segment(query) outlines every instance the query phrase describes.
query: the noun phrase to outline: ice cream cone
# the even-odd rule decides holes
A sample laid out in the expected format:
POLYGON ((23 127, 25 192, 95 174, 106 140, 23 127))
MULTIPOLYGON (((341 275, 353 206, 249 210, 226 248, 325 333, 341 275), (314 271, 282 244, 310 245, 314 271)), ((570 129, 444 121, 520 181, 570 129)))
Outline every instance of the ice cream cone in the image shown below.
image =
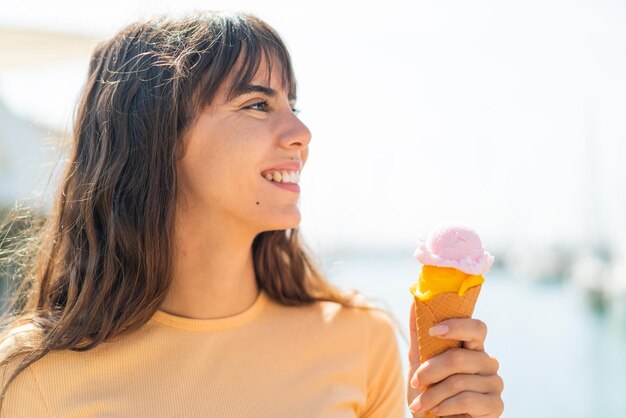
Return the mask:
MULTIPOLYGON (((420 240, 415 256, 423 265, 418 281, 412 284, 409 290, 415 300, 416 326, 418 341, 420 362, 422 363, 452 348, 461 347, 461 341, 435 337, 429 334, 429 329, 447 319, 471 317, 484 280, 482 275, 488 271, 494 260, 493 256, 484 250, 480 238, 476 232, 470 228, 462 225, 443 224, 431 232, 426 241, 420 240)), ((425 418, 438 418, 436 414, 428 412, 425 418)))
MULTIPOLYGON (((417 297, 415 297, 416 322, 418 334, 420 361, 422 363, 431 358, 446 351, 448 349, 461 346, 461 341, 437 338, 429 334, 429 329, 433 326, 444 320, 454 318, 466 318, 471 317, 482 285, 478 285, 468 289, 461 297, 456 293, 444 293, 433 296, 429 301, 422 301, 417 297)), ((438 418, 438 416, 428 411, 425 415, 426 418, 438 418)))
POLYGON ((434 337, 429 334, 429 329, 435 325, 447 319, 456 318, 469 318, 472 314, 482 285, 478 285, 470 288, 461 297, 456 293, 443 293, 433 296, 429 301, 423 301, 415 297, 416 322, 418 334, 420 361, 421 363, 437 355, 442 353, 448 349, 462 346, 460 341, 445 339, 434 337))

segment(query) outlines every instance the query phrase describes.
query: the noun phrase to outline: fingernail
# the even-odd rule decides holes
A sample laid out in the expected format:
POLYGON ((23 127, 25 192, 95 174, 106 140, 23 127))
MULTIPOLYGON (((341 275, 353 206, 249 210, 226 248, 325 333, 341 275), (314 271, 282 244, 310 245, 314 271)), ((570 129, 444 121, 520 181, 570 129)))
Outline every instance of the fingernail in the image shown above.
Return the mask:
POLYGON ((447 325, 441 324, 440 324, 429 329, 429 334, 432 336, 440 336, 445 334, 449 331, 449 327, 447 325))
POLYGON ((421 408, 421 403, 419 397, 415 399, 409 407, 409 409, 413 412, 418 412, 421 408))
POLYGON ((436 413, 437 413, 439 409, 438 407, 433 407, 435 408, 431 408, 429 412, 436 413))
POLYGON ((411 387, 416 388, 418 388, 419 384, 417 376, 416 376, 412 378, 410 383, 411 387))

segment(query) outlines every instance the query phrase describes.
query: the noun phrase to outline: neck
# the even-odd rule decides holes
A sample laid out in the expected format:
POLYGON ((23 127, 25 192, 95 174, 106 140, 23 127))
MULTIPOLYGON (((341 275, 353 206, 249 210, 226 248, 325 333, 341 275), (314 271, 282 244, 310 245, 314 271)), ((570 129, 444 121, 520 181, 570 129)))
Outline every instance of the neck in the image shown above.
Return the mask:
POLYGON ((174 260, 174 272, 172 285, 160 309, 164 312, 183 317, 198 319, 212 319, 235 315, 244 311, 254 303, 259 292, 254 269, 252 253, 252 242, 255 235, 236 229, 236 222, 229 226, 228 222, 208 222, 205 216, 203 220, 185 214, 176 222, 174 260))

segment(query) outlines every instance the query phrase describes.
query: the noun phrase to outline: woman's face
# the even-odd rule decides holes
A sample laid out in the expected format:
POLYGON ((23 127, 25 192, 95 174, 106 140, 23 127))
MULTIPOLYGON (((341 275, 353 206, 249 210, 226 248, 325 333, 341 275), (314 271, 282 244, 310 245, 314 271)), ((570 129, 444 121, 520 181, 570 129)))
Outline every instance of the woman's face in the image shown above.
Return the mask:
POLYGON ((257 73, 246 91, 239 92, 230 102, 226 98, 228 79, 219 89, 211 105, 204 109, 185 137, 185 152, 178 166, 180 190, 184 200, 182 216, 191 216, 194 221, 218 222, 222 225, 232 225, 254 234, 265 231, 291 228, 299 224, 301 216, 297 205, 300 193, 298 182, 301 169, 307 159, 307 148, 312 134, 293 112, 294 103, 289 101, 287 87, 281 84, 281 70, 279 65, 272 63, 273 73, 269 75, 266 64, 262 61, 257 73))

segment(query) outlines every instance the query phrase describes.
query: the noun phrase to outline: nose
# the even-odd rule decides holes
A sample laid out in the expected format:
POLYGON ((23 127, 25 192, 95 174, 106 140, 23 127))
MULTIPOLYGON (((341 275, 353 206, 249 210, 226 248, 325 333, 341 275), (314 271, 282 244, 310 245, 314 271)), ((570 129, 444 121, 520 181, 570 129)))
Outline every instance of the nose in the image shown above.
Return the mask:
POLYGON ((309 129, 293 112, 288 112, 290 114, 285 116, 283 125, 279 139, 281 147, 288 149, 304 149, 309 145, 311 138, 311 133, 309 129))

